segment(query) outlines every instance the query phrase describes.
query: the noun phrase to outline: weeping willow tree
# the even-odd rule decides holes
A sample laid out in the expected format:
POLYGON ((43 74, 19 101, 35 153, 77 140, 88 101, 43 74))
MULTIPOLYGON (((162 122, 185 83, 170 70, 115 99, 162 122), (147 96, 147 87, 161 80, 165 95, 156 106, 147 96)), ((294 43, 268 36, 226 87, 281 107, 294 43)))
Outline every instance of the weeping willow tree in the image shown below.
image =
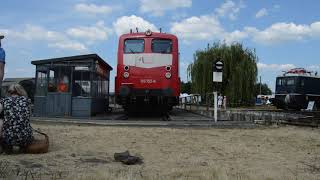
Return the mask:
POLYGON ((213 91, 212 72, 213 63, 218 59, 222 60, 224 64, 223 77, 223 82, 221 86, 221 90, 222 94, 228 97, 228 104, 232 106, 243 105, 248 105, 252 103, 254 98, 255 92, 255 87, 257 75, 257 67, 256 63, 258 60, 255 51, 244 47, 240 43, 229 45, 218 43, 214 43, 212 47, 209 47, 205 50, 201 50, 197 51, 194 55, 194 62, 188 66, 188 78, 190 78, 192 83, 192 92, 200 94, 203 96, 213 91))

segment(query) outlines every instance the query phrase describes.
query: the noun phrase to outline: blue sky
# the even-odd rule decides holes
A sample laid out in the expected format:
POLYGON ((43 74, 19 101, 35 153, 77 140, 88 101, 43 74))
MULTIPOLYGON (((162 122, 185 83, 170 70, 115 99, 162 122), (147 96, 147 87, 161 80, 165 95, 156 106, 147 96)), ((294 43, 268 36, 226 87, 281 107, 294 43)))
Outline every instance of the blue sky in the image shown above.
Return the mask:
MULTIPOLYGON (((303 67, 313 71, 320 71, 320 56, 318 52, 320 45, 320 0, 307 0, 302 2, 298 0, 239 0, 132 0, 116 1, 88 0, 57 0, 53 1, 33 0, 25 1, 11 0, 1 2, 0 34, 7 35, 2 44, 7 54, 7 61, 5 73, 5 77, 34 77, 34 67, 30 64, 31 60, 41 59, 89 53, 97 53, 113 67, 116 67, 116 54, 119 35, 137 27, 142 31, 148 29, 157 30, 161 27, 163 31, 177 35, 180 41, 180 51, 181 55, 180 74, 182 80, 187 81, 186 68, 193 60, 193 54, 196 50, 203 49, 210 43, 217 41, 223 41, 227 43, 240 42, 246 47, 255 48, 259 58, 258 67, 262 80, 274 89, 275 77, 285 70, 296 67, 303 67)), ((111 74, 111 91, 113 91, 115 70, 111 74)))

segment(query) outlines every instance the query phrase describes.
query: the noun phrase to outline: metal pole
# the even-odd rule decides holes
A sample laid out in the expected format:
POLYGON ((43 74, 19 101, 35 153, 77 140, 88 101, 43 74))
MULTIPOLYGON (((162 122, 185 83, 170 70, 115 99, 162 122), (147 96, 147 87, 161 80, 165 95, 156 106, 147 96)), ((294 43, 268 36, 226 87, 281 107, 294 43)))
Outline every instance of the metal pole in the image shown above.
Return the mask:
POLYGON ((213 92, 214 94, 214 121, 217 122, 217 107, 218 109, 217 104, 217 91, 213 92))
POLYGON ((261 95, 261 75, 260 78, 260 91, 259 95, 261 95))

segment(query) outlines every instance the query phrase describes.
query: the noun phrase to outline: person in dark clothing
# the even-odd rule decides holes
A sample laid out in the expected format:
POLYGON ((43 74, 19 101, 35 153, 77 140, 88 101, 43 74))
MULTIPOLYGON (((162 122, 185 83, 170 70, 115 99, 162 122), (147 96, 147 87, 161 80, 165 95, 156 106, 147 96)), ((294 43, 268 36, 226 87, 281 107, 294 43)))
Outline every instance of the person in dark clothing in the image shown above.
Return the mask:
POLYGON ((26 92, 20 84, 14 84, 9 87, 8 91, 9 97, 4 98, 0 100, 0 109, 3 108, 4 116, 2 131, 2 145, 4 149, 7 153, 11 153, 13 146, 18 146, 20 150, 25 149, 28 145, 32 143, 33 139, 32 127, 30 123, 31 107, 31 100, 27 96, 26 92))

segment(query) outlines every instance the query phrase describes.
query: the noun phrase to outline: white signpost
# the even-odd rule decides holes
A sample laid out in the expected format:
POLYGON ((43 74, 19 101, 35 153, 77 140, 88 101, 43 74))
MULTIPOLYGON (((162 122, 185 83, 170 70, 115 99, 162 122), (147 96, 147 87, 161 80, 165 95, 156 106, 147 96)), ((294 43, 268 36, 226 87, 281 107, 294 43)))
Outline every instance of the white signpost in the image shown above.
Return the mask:
MULTIPOLYGON (((223 78, 223 62, 220 60, 219 60, 214 63, 213 72, 213 82, 217 83, 221 83, 223 78)), ((214 121, 217 122, 217 115, 218 103, 217 98, 218 98, 217 94, 217 90, 214 90, 213 95, 214 93, 214 121)))
POLYGON ((306 111, 307 109, 307 111, 311 111, 315 110, 316 106, 315 108, 315 101, 309 101, 308 104, 306 111))

